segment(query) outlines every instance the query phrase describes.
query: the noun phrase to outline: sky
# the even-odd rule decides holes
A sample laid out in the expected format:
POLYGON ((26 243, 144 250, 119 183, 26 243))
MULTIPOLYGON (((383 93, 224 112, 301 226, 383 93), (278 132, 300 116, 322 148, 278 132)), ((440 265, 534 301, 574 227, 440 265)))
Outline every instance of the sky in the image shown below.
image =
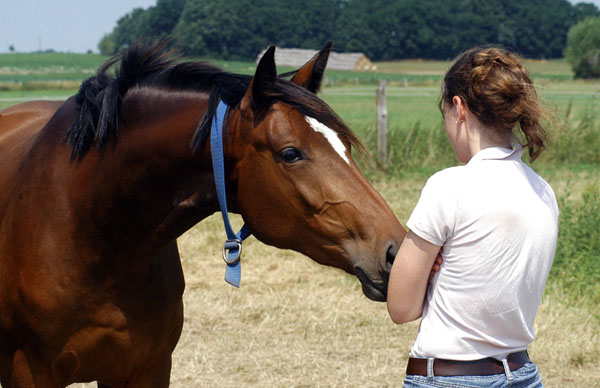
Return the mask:
POLYGON ((116 25, 117 20, 135 8, 140 7, 145 9, 156 4, 156 0, 0 0, 0 53, 9 52, 9 48, 12 44, 16 52, 27 52, 52 49, 56 51, 67 52, 86 52, 90 50, 98 52, 97 44, 104 35, 111 32, 116 25))
MULTIPOLYGON (((62 52, 98 52, 97 44, 104 35, 112 31, 118 19, 139 6, 145 9, 156 4, 156 0, 0 0, 0 53, 9 52, 9 47, 13 45, 16 52, 28 52, 51 49, 62 52)), ((600 0, 585 0, 596 4, 600 9, 600 0)), ((581 0, 568 0, 572 3, 577 3, 581 0)))

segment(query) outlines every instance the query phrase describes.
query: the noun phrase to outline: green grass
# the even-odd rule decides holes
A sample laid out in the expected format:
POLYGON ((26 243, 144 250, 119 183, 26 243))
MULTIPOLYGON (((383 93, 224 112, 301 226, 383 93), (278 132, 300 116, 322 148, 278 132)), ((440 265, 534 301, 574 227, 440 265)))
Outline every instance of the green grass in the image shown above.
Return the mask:
POLYGON ((47 81, 80 81, 94 74, 98 68, 107 58, 103 56, 95 54, 40 53, 38 54, 0 54, 0 83, 21 83, 47 81))
MULTIPOLYGON (((440 89, 431 87, 409 88, 390 86, 387 91, 389 164, 392 171, 409 170, 433 163, 437 167, 441 164, 454 160, 451 148, 445 147, 446 140, 441 115, 437 107, 440 89)), ((569 82, 564 85, 551 84, 540 89, 539 93, 556 116, 557 125, 549 125, 550 142, 548 150, 540 158, 539 163, 549 163, 555 165, 600 164, 600 99, 596 94, 594 85, 583 83, 569 82)), ((375 86, 367 87, 347 87, 325 88, 321 97, 342 117, 367 145, 370 150, 375 151, 376 141, 376 123, 375 86)))
MULTIPOLYGON (((430 87, 406 88, 392 85, 387 87, 388 128, 411 126, 419 122, 422 126, 435 126, 441 123, 440 113, 436 106, 439 95, 439 87, 430 87)), ((326 87, 320 96, 345 120, 354 128, 364 128, 368 126, 375 126, 377 119, 377 114, 375 102, 376 85, 366 86, 326 87)))
MULTIPOLYGON (((579 201, 571 199, 568 192, 558 198, 560 211, 559 236, 556 254, 550 277, 554 283, 563 289, 571 302, 577 304, 583 301, 594 306, 600 306, 600 194, 597 187, 590 187, 583 192, 579 201)), ((600 312, 596 311, 596 316, 600 320, 600 312)))
POLYGON ((10 91, 2 90, 0 86, 0 110, 19 103, 30 100, 63 100, 77 93, 78 88, 56 89, 32 90, 14 90, 10 91))

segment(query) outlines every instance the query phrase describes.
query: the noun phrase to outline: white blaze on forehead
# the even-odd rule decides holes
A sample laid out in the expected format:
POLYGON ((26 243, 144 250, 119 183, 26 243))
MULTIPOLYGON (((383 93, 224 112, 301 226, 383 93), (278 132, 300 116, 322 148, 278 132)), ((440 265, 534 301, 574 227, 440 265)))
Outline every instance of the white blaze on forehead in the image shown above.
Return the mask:
POLYGON ((337 133, 330 128, 325 125, 317 120, 311 117, 305 116, 305 118, 308 123, 315 131, 320 133, 324 135, 334 149, 342 158, 345 162, 349 164, 349 161, 346 155, 346 148, 342 142, 339 138, 337 133))

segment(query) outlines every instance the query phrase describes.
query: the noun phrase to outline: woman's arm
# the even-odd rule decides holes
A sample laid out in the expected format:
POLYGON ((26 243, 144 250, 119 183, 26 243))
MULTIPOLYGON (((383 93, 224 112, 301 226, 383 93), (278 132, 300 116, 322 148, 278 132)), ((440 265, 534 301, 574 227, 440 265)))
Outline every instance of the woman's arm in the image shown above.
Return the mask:
POLYGON ((431 272, 439 270, 440 259, 436 260, 440 251, 441 247, 428 242, 411 231, 409 231, 402 244, 395 259, 391 272, 388 286, 387 305, 388 311, 393 322, 399 324, 415 320, 421 316, 427 287, 431 272))

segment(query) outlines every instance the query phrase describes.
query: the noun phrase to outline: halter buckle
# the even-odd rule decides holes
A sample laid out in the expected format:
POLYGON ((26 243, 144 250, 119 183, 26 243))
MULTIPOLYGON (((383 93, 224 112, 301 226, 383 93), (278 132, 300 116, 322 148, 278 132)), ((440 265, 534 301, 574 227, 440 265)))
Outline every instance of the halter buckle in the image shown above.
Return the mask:
POLYGON ((240 261, 241 257, 242 249, 242 241, 239 239, 230 239, 225 242, 224 247, 222 252, 225 263, 229 265, 233 265, 240 261), (233 251, 235 251, 235 256, 231 257, 228 254, 233 251))

